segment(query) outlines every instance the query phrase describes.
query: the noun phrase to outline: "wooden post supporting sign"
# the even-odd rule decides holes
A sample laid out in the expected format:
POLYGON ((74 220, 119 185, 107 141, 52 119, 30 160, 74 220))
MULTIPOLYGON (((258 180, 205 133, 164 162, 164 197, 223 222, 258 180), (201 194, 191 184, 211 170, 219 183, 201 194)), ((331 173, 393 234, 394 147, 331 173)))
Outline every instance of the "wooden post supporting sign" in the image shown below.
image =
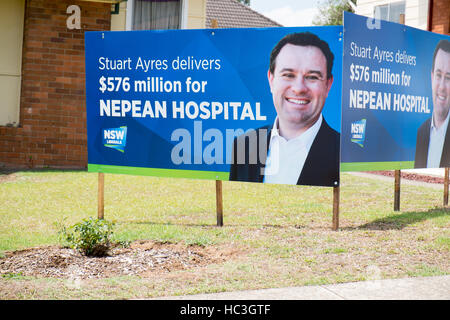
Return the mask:
POLYGON ((222 181, 220 180, 216 180, 216 204, 217 222, 217 226, 222 227, 223 225, 223 210, 222 191, 222 181))
POLYGON ((443 204, 444 206, 448 206, 449 194, 449 169, 450 168, 446 167, 444 173, 444 193, 443 204))
MULTIPOLYGON (((394 186, 394 211, 400 211, 400 188, 401 174, 401 170, 395 170, 394 177, 395 177, 394 186)), ((401 24, 405 24, 405 14, 400 14, 399 19, 399 23, 401 24)))
POLYGON ((340 192, 340 187, 338 186, 334 187, 333 188, 333 212, 332 225, 332 229, 333 231, 337 231, 339 227, 339 212, 340 192))
POLYGON ((395 170, 395 181, 394 200, 394 211, 400 211, 400 188, 401 174, 401 170, 395 170))
POLYGON ((104 219, 104 173, 100 172, 98 174, 98 219, 104 219))
MULTIPOLYGON (((223 225, 223 211, 222 190, 222 181, 220 180, 216 180, 216 206, 217 222, 217 226, 222 227, 223 225)), ((211 22, 211 28, 218 28, 218 23, 217 19, 212 19, 211 22)))

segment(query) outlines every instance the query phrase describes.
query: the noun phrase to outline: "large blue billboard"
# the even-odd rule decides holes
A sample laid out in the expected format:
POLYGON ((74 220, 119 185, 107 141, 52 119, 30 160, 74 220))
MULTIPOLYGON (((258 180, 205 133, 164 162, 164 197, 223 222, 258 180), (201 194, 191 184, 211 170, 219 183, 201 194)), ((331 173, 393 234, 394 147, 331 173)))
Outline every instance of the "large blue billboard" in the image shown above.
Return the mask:
POLYGON ((438 167, 450 167, 450 132, 447 136, 450 101, 450 37, 421 30, 395 23, 372 19, 344 12, 344 40, 342 112, 341 151, 341 171, 387 170, 411 168, 438 167))
POLYGON ((110 32, 86 32, 86 77, 88 152, 88 167, 89 171, 259 182, 335 186, 339 184, 339 138, 341 114, 342 27, 181 30, 110 32))

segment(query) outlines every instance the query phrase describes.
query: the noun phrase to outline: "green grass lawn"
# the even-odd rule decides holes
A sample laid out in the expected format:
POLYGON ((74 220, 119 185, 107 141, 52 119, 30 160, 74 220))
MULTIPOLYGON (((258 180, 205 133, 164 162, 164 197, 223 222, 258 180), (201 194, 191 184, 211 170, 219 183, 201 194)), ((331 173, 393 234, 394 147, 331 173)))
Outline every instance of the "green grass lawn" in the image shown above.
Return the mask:
MULTIPOLYGON (((393 212, 393 181, 359 177, 343 173, 341 177, 340 228, 337 232, 331 230, 332 214, 332 188, 286 186, 231 182, 223 182, 224 228, 216 227, 215 200, 215 182, 211 181, 105 174, 105 219, 115 221, 115 239, 128 241, 141 240, 153 240, 175 242, 221 248, 235 248, 240 254, 226 262, 149 277, 121 277, 84 281, 82 285, 73 287, 63 279, 42 279, 9 275, 0 278, 0 299, 50 299, 93 298, 97 299, 136 298, 263 288, 334 283, 375 279, 450 274, 450 215, 448 209, 442 208, 443 189, 402 184, 400 212, 393 212)), ((72 225, 90 216, 97 217, 97 174, 80 171, 66 172, 27 172, 15 173, 0 181, 0 253, 30 247, 58 244, 58 223, 72 225)))

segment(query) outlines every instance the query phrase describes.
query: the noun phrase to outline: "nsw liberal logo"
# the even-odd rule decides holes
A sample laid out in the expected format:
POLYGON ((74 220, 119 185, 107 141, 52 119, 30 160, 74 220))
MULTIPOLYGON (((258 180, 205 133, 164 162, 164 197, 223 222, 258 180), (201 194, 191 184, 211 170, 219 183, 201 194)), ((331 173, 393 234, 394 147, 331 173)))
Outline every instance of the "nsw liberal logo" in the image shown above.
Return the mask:
POLYGON ((366 124, 366 119, 363 119, 358 121, 351 123, 351 141, 357 144, 361 147, 364 147, 365 134, 366 124))
POLYGON ((103 129, 103 145, 106 147, 112 148, 117 150, 123 153, 126 145, 127 127, 125 126, 121 126, 123 127, 115 128, 103 129))

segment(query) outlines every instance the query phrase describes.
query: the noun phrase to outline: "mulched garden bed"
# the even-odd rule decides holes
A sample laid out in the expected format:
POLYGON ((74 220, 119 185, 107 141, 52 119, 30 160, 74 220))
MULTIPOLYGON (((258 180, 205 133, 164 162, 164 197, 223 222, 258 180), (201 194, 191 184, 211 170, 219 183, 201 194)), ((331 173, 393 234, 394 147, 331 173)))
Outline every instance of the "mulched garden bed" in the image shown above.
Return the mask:
MULTIPOLYGON (((410 180, 425 182, 429 183, 442 184, 444 183, 444 179, 443 177, 431 176, 419 174, 412 173, 401 171, 401 178, 405 179, 410 180)), ((381 175, 390 177, 394 177, 394 171, 369 171, 368 173, 381 175)))
POLYGON ((0 259, 0 275, 4 277, 19 275, 24 276, 49 277, 75 279, 104 278, 116 276, 135 275, 143 275, 154 272, 181 270, 212 263, 225 261, 231 253, 226 250, 222 251, 213 247, 206 248, 199 246, 186 245, 182 244, 161 243, 150 241, 138 241, 133 243, 127 248, 113 248, 106 257, 86 257, 76 250, 55 246, 32 248, 5 253, 5 257, 0 259))

